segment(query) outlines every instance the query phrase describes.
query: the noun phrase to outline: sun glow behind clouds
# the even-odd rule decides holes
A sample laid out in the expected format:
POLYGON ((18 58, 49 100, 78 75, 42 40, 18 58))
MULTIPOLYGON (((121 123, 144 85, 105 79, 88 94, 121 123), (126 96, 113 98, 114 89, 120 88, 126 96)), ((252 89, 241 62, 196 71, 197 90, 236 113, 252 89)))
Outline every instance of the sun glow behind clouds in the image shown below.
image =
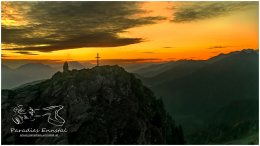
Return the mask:
POLYGON ((12 3, 5 1, 1 3, 2 7, 1 19, 2 26, 15 27, 21 27, 25 26, 29 24, 29 22, 25 16, 24 16, 22 12, 24 12, 28 11, 29 7, 25 5, 19 6, 20 7, 12 5, 12 3))
MULTIPOLYGON (((25 42, 19 44, 2 42, 2 54, 6 54, 1 58, 10 59, 35 59, 48 60, 54 58, 60 60, 92 60, 98 51, 102 55, 102 59, 123 59, 152 58, 159 59, 154 61, 165 61, 183 59, 206 59, 221 53, 225 53, 246 48, 258 49, 258 6, 254 6, 254 4, 250 4, 250 9, 243 8, 219 16, 212 13, 213 17, 205 19, 187 22, 174 22, 174 16, 178 9, 187 3, 183 2, 139 2, 138 5, 141 11, 145 11, 145 13, 135 13, 136 9, 131 9, 133 15, 128 15, 129 12, 121 11, 122 15, 115 15, 115 19, 110 18, 112 21, 104 20, 107 24, 99 24, 99 17, 93 13, 93 18, 83 18, 90 19, 85 22, 95 22, 101 29, 110 32, 103 35, 94 35, 95 32, 89 36, 80 37, 75 40, 71 39, 79 33, 84 32, 86 28, 88 34, 93 29, 81 27, 75 27, 75 30, 71 30, 67 33, 54 27, 56 24, 51 24, 48 20, 46 23, 48 27, 43 24, 37 31, 33 30, 25 30, 31 32, 24 36, 28 39, 34 39, 38 43, 32 44, 25 42), (91 42, 90 37, 98 39, 110 38, 108 42, 120 44, 116 46, 104 47, 97 44, 95 48, 93 43, 103 43, 107 45, 109 43, 102 41, 95 41, 91 42), (61 46, 59 41, 67 41, 65 46, 81 46, 79 47, 69 48, 62 50, 56 49, 54 45, 61 46), (50 46, 54 46, 52 50, 45 52, 41 51, 37 51, 37 48, 46 48, 50 46), (75 42, 82 44, 87 41, 90 46, 75 44, 75 42), (126 40, 121 40, 125 38, 130 39, 141 39, 140 41, 126 40), (16 50, 7 50, 13 48, 20 48, 16 50), (225 46, 223 47, 213 47, 215 46, 225 46), (35 39, 36 35, 39 39, 35 39), (32 47, 34 51, 30 50, 32 47), (65 35, 58 33, 64 33, 65 35)), ((2 26, 4 27, 17 29, 26 27, 40 25, 32 18, 33 13, 25 14, 32 9, 26 4, 30 2, 24 2, 24 5, 15 5, 16 2, 2 2, 2 26)), ((76 10, 70 10, 75 18, 80 15, 76 10)), ((69 23, 64 19, 65 25, 73 24, 74 22, 69 23)), ((93 9, 93 11, 97 11, 103 6, 93 9)), ((232 7, 227 1, 225 6, 232 7)), ((42 14, 49 14, 43 10, 42 14)), ((39 18, 41 13, 37 13, 39 18)), ((53 16, 49 16, 51 21, 53 16)), ((117 6, 126 6, 121 4, 117 6)), ((109 10, 112 14, 114 12, 109 10)), ((199 11, 203 14, 205 12, 199 11)), ((96 25, 89 25, 94 27, 96 25)), ((16 35, 20 35, 18 32, 16 35)))

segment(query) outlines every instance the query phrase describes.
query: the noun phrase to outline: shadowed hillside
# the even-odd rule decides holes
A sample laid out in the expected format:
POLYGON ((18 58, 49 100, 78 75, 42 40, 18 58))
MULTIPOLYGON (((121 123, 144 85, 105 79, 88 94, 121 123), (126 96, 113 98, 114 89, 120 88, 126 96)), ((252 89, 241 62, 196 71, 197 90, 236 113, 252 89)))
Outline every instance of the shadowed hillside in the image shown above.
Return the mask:
POLYGON ((164 109, 163 101, 156 98, 150 90, 142 85, 141 81, 136 79, 134 75, 126 72, 123 68, 116 66, 101 66, 90 69, 75 70, 55 73, 52 78, 33 85, 23 86, 14 90, 2 90, 2 143, 5 144, 183 144, 184 140, 181 126, 177 126, 164 109), (10 133, 10 127, 23 128, 38 128, 43 127, 55 129, 56 127, 50 124, 42 117, 28 124, 16 125, 12 122, 10 113, 13 113, 12 108, 18 104, 29 106, 33 108, 40 108, 52 105, 60 105, 64 106, 64 110, 61 115, 66 121, 63 127, 68 129, 68 132, 62 134, 57 138, 31 138, 25 139, 10 133))
MULTIPOLYGON (((259 93, 258 78, 259 72, 258 51, 250 50, 237 51, 227 54, 223 54, 201 62, 202 65, 194 67, 197 63, 197 61, 190 61, 185 63, 189 64, 178 67, 173 67, 153 77, 140 77, 155 93, 159 97, 163 98, 167 111, 169 111, 172 116, 175 116, 177 122, 183 124, 185 133, 189 142, 194 144, 215 143, 224 143, 232 140, 239 139, 252 134, 258 133, 258 103, 259 99, 258 94, 259 93)), ((253 143, 258 143, 258 141, 253 140, 253 143)))

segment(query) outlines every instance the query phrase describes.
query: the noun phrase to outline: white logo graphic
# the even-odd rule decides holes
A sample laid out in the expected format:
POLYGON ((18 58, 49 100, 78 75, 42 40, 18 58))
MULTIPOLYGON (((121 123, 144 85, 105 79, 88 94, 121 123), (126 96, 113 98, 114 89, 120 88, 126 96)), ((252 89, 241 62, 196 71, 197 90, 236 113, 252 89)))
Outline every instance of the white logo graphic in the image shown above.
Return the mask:
POLYGON ((49 123, 56 126, 63 126, 65 122, 65 120, 59 115, 59 111, 64 108, 63 107, 62 105, 55 106, 51 106, 39 109, 34 109, 30 107, 27 107, 23 105, 17 105, 13 110, 14 114, 12 118, 13 122, 16 124, 22 124, 26 121, 33 121, 37 118, 41 117, 48 116, 47 120, 48 122, 49 123))

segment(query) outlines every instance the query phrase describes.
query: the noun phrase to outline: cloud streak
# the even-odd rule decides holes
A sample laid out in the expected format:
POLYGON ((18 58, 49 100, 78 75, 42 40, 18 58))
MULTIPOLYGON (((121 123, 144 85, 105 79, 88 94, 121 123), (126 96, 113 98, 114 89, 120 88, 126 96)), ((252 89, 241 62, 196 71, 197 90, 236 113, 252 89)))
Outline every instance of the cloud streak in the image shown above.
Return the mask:
POLYGON ((212 46, 207 49, 215 49, 228 48, 230 46, 212 46))
POLYGON ((7 57, 9 56, 5 54, 1 54, 1 57, 7 57))
POLYGON ((166 46, 162 48, 170 49, 168 48, 173 48, 175 47, 166 46))
POLYGON ((15 51, 17 52, 13 52, 15 53, 27 55, 37 55, 39 54, 29 52, 27 51, 15 51))
POLYGON ((9 22, 15 22, 22 25, 12 25, 7 23, 2 23, 2 42, 6 44, 17 44, 25 47, 10 48, 13 50, 38 51, 43 52, 88 47, 111 47, 122 46, 139 43, 143 41, 142 38, 128 37, 121 37, 117 34, 125 32, 128 29, 144 25, 156 23, 161 20, 166 19, 160 16, 156 17, 147 17, 139 15, 147 13, 140 9, 139 6, 140 2, 93 2, 89 1, 73 2, 69 1, 65 2, 46 2, 42 1, 40 2, 6 2, 4 3, 2 12, 3 20, 9 20, 9 22), (23 25, 26 21, 27 25, 23 25))
POLYGON ((184 22, 190 22, 208 19, 217 17, 227 15, 239 10, 244 10, 249 9, 253 7, 258 7, 258 2, 250 1, 252 2, 245 2, 247 1, 242 2, 222 1, 216 2, 212 2, 208 1, 210 2, 184 2, 179 6, 174 7, 173 19, 172 21, 177 23, 184 22))
POLYGON ((140 38, 121 38, 112 34, 102 33, 94 33, 92 34, 84 35, 64 40, 56 41, 57 42, 50 44, 52 45, 40 46, 36 46, 20 48, 12 48, 12 50, 23 50, 32 51, 49 52, 59 50, 72 49, 76 48, 91 47, 112 47, 123 46, 131 44, 139 43, 143 40, 140 38))

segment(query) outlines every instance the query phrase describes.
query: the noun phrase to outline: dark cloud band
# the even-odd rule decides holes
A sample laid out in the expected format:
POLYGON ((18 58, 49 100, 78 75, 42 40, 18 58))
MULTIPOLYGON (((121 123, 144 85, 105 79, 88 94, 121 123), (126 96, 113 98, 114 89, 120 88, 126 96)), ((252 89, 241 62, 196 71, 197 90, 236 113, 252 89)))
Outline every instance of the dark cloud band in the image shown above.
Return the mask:
MULTIPOLYGON (((90 2, 92 1, 84 2, 47 2, 41 1, 43 2, 9 2, 11 7, 16 8, 16 14, 19 14, 28 21, 28 25, 13 27, 7 25, 2 27, 2 42, 6 44, 11 44, 24 45, 20 48, 10 48, 14 50, 36 51, 47 52, 59 50, 89 47, 110 47, 123 46, 142 42, 142 38, 129 37, 129 38, 121 37, 117 34, 127 31, 127 29, 148 24, 156 23, 156 22, 165 18, 161 17, 137 17, 146 12, 139 8, 140 2, 90 2)), ((10 13, 9 15, 6 7, 2 12, 7 16, 12 16, 10 13)), ((14 19, 17 17, 13 16, 14 19)))
POLYGON ((27 51, 17 51, 13 53, 17 53, 27 55, 37 55, 39 54, 29 52, 27 51))
POLYGON ((189 22, 207 19, 225 15, 229 14, 235 11, 240 10, 249 9, 253 7, 258 7, 258 2, 250 1, 252 2, 245 2, 247 1, 241 2, 234 2, 230 1, 228 2, 224 1, 216 2, 212 1, 214 2, 184 2, 181 6, 177 7, 174 7, 173 20, 171 21, 176 22, 189 22))

